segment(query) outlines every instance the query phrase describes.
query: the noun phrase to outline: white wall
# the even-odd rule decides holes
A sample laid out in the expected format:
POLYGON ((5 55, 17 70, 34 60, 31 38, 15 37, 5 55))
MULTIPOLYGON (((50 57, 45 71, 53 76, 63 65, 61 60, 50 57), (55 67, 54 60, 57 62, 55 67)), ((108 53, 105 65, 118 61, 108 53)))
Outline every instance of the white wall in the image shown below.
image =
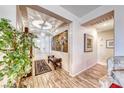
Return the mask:
MULTIPOLYGON (((11 20, 11 24, 15 27, 16 27, 16 6, 14 5, 0 5, 0 18, 6 18, 10 20, 11 20)), ((0 54, 0 60, 2 60, 2 58, 3 54, 1 52, 0 54)))
POLYGON ((74 75, 76 75, 92 66, 96 64, 97 62, 97 33, 95 29, 91 28, 86 28, 82 27, 81 26, 80 31, 76 32, 78 33, 78 39, 77 43, 78 41, 77 47, 78 45, 77 49, 78 53, 77 54, 77 60, 74 65, 75 71, 74 69, 74 73, 73 71, 74 75), (86 33, 93 36, 93 52, 84 52, 84 33, 86 33))
POLYGON ((115 11, 115 56, 124 56, 124 19, 123 21, 124 17, 124 11, 123 13, 124 9, 124 6, 116 6, 115 11))
POLYGON ((14 5, 0 5, 0 18, 6 18, 10 20, 11 20, 12 25, 16 27, 16 6, 14 5))
MULTIPOLYGON (((61 58, 62 58, 62 68, 68 72, 69 72, 69 50, 68 53, 64 52, 57 51, 51 50, 51 54, 54 55, 56 56, 54 57, 61 58)), ((54 36, 59 34, 60 33, 61 33, 67 30, 69 31, 69 27, 68 26, 64 26, 56 30, 58 31, 58 32, 54 34, 54 36)), ((69 45, 69 41, 68 39, 68 43, 69 45)))
POLYGON ((114 53, 113 54, 114 50, 113 48, 107 48, 106 45, 106 40, 114 40, 114 32, 112 28, 111 30, 103 31, 97 33, 98 37, 97 41, 98 45, 97 43, 98 47, 97 45, 98 53, 98 62, 104 65, 108 64, 106 63, 108 62, 106 62, 108 58, 112 57, 114 53))

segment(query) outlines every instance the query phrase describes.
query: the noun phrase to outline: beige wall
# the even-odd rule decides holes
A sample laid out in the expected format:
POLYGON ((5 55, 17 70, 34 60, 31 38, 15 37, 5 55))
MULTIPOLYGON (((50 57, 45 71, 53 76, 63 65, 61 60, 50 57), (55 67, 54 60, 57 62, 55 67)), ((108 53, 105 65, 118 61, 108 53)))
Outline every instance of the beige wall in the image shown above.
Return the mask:
POLYGON ((106 31, 98 32, 98 45, 97 43, 98 47, 97 46, 98 50, 98 62, 104 64, 106 64, 106 60, 110 57, 113 56, 114 50, 113 48, 106 48, 106 40, 113 39, 114 39, 114 31, 113 30, 110 30, 106 31))

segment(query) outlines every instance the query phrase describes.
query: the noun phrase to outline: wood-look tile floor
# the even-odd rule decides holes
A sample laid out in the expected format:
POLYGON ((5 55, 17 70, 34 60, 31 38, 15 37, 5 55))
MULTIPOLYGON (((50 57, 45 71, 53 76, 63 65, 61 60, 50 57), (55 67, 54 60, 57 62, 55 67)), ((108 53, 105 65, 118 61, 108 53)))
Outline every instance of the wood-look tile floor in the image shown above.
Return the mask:
POLYGON ((104 77, 107 73, 107 68, 105 66, 98 64, 96 64, 96 65, 85 71, 78 75, 79 76, 73 77, 69 76, 69 74, 65 71, 62 69, 52 70, 51 72, 47 72, 47 73, 32 77, 28 78, 26 81, 30 87, 35 88, 95 88, 99 87, 99 82, 98 82, 100 78, 104 77))

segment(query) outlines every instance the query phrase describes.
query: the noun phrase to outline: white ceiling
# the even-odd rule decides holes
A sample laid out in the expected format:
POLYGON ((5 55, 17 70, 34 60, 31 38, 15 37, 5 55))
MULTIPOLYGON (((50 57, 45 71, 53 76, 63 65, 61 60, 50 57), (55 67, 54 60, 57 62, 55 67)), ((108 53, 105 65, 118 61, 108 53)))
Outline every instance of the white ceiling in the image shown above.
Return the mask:
POLYGON ((61 7, 62 7, 70 12, 78 17, 82 17, 95 9, 101 6, 99 5, 61 5, 61 7))

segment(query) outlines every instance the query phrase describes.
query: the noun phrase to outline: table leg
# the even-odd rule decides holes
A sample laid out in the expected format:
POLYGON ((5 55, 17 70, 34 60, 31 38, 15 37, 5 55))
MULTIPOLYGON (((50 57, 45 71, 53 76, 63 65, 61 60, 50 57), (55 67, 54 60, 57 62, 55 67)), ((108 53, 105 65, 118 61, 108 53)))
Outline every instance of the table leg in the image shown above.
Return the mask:
POLYGON ((62 63, 60 61, 60 68, 62 68, 62 63))

